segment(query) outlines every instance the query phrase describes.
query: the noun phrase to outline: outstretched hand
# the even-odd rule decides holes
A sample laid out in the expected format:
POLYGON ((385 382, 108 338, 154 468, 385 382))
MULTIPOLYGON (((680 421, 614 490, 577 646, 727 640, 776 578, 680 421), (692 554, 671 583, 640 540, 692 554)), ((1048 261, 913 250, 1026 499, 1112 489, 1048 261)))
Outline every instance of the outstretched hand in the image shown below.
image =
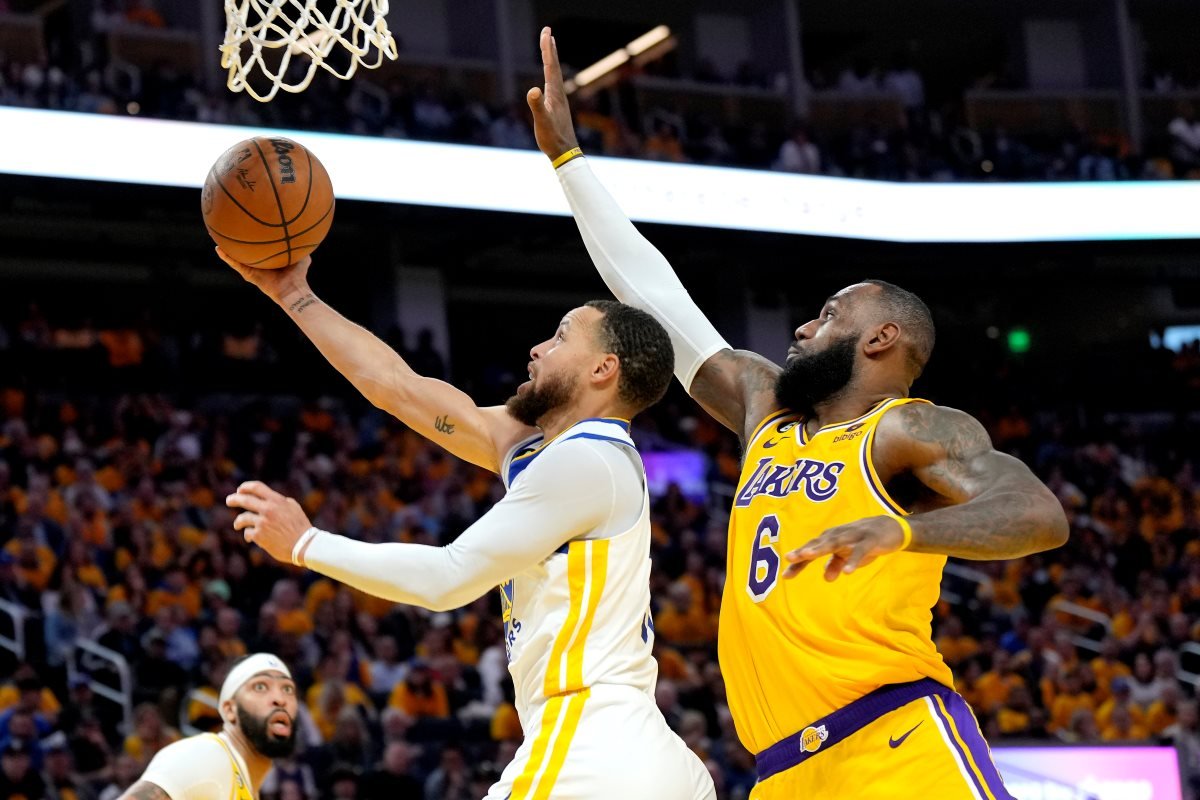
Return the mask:
POLYGON ((219 247, 215 247, 218 257, 240 274, 246 281, 256 286, 275 302, 282 304, 287 298, 308 292, 307 273, 311 263, 311 257, 306 256, 296 263, 286 267, 277 269, 266 269, 251 267, 236 261, 219 247))
POLYGON ((533 115, 535 139, 540 150, 551 160, 578 146, 572 122, 556 44, 549 27, 543 27, 540 36, 540 48, 543 62, 545 87, 532 87, 527 93, 527 101, 533 115))
POLYGON ((260 546, 274 558, 285 563, 292 563, 292 553, 296 543, 311 526, 309 519, 298 502, 275 491, 265 484, 258 481, 246 481, 239 486, 236 493, 226 497, 226 506, 243 509, 234 520, 234 528, 243 532, 246 541, 260 546))
POLYGON ((824 576, 827 581, 833 581, 843 574, 852 573, 855 569, 868 565, 880 556, 900 550, 904 544, 904 533, 900 524, 891 516, 876 516, 828 529, 799 549, 788 552, 784 558, 789 563, 784 573, 785 578, 793 578, 810 563, 824 556, 830 556, 825 568, 824 576))

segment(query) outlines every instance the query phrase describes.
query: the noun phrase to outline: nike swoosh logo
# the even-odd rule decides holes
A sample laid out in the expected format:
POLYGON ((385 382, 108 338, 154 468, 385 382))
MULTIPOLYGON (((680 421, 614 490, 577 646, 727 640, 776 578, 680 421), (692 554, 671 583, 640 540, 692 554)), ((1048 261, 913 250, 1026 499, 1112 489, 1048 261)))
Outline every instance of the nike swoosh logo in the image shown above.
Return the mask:
POLYGON ((763 446, 764 449, 769 449, 774 447, 780 442, 777 440, 771 440, 764 443, 763 446))
POLYGON ((889 738, 889 746, 894 749, 899 747, 924 721, 918 723, 898 738, 889 738))

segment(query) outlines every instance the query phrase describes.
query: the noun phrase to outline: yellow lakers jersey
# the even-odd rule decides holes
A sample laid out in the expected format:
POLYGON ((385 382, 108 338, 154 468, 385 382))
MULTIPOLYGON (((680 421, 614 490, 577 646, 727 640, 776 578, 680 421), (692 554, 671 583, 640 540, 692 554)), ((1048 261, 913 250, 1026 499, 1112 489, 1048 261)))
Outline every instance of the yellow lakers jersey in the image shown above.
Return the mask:
POLYGON ((824 562, 813 563, 793 578, 783 579, 784 554, 798 548, 830 528, 867 517, 907 513, 887 495, 872 464, 872 444, 879 421, 889 409, 915 400, 905 398, 885 401, 860 418, 822 428, 809 437, 800 415, 781 411, 760 424, 749 442, 730 520, 726 578, 720 617, 719 652, 729 703, 741 743, 754 754, 883 685, 929 677, 953 687, 952 675, 931 641, 931 609, 938 599, 944 556, 903 552, 885 556, 830 583, 823 578, 824 562))

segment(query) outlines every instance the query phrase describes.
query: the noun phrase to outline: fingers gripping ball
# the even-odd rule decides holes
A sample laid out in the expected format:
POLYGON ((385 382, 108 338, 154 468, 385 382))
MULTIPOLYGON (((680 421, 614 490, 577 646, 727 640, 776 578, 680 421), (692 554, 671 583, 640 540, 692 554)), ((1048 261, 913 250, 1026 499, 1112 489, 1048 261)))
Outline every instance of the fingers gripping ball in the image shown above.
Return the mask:
POLYGON ((300 144, 287 138, 263 136, 245 140, 228 149, 210 169, 202 191, 202 213, 210 236, 231 257, 248 266, 270 269, 285 267, 310 254, 325 238, 333 219, 335 200, 329 175, 319 160, 300 144))

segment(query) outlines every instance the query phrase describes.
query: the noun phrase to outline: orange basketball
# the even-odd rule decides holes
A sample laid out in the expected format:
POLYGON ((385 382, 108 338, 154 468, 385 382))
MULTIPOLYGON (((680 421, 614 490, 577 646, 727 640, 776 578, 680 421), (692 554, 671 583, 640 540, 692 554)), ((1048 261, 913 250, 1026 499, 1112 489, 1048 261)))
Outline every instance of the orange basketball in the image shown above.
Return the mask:
POLYGON ((299 143, 286 138, 259 136, 236 144, 223 154, 209 172, 202 191, 202 213, 210 236, 233 259, 252 267, 271 269, 286 267, 311 253, 324 240, 332 222, 335 203, 331 180, 322 163, 299 143))

